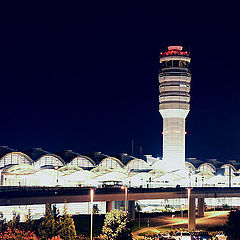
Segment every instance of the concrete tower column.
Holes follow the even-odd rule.
[[[198,198],[198,217],[204,217],[205,209],[204,198]]]
[[[195,197],[190,196],[188,199],[189,201],[188,218],[188,229],[191,230],[195,230],[196,222],[196,208],[195,203],[196,205]]]
[[[134,220],[135,220],[135,201],[128,201],[128,209],[129,217]]]
[[[161,71],[159,75],[159,81],[160,85],[159,89],[160,93],[159,100],[159,110],[163,120],[163,168],[168,171],[185,170],[185,121],[190,109],[190,87],[191,75],[189,71],[188,66],[191,60],[189,55],[187,52],[183,52],[181,46],[169,46],[167,52],[161,53],[160,59],[161,67]]]
[[[106,212],[111,212],[109,211],[113,210],[113,201],[106,201]]]

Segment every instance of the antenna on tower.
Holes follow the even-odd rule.
[[[131,143],[131,154],[133,157],[134,149],[134,140],[132,140]]]
[[[188,45],[188,53],[191,54],[191,48],[189,44]]]
[[[140,152],[140,156],[144,155],[143,154],[143,150],[141,145],[139,149]]]

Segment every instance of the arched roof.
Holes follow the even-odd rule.
[[[86,160],[87,160],[93,164],[94,167],[96,164],[90,157],[83,155],[77,155],[79,156],[75,156],[69,163],[73,162],[74,160],[78,158],[82,158]]]
[[[205,163],[203,161],[196,158],[186,158],[186,161],[184,162],[187,162],[191,164],[196,168],[197,168],[203,163]]]
[[[86,156],[93,160],[95,163],[95,164],[99,164],[103,159],[110,157],[109,155],[104,154],[100,152],[92,152],[94,153],[90,153],[86,154]]]
[[[29,156],[22,152],[20,152],[12,151],[2,156],[0,160],[1,162],[1,160],[9,155],[14,154],[18,154],[26,158],[29,162],[31,165],[33,162],[33,161]]]
[[[40,158],[43,158],[47,156],[51,156],[55,158],[60,161],[64,166],[65,162],[62,158],[55,154],[50,153],[46,153],[48,154],[43,155],[36,160],[35,162],[39,162],[38,161],[42,159]]]
[[[237,170],[232,164],[228,163],[225,164],[220,167],[222,168],[229,167],[233,169],[234,171],[238,171]]]
[[[200,169],[200,167],[204,166],[205,165],[209,166],[215,171],[216,171],[216,167],[211,163],[207,162],[203,163],[197,168]]]
[[[100,164],[104,161],[109,160],[113,160],[117,162],[117,164],[118,162],[120,166],[123,167],[124,167],[124,164],[118,159],[114,157],[107,157],[103,159],[102,158],[101,162],[98,163]]]
[[[240,169],[240,162],[239,162],[235,160],[228,160],[227,163],[232,164],[230,165],[234,166],[235,169],[238,170]]]
[[[44,155],[49,154],[50,154],[50,153],[46,151],[41,149],[42,148],[33,148],[23,151],[23,153],[29,156],[33,161],[37,161],[38,159]]]
[[[17,152],[17,150],[15,149],[10,148],[7,146],[0,146],[0,159],[9,153],[13,152]]]
[[[65,162],[66,163],[70,163],[75,157],[82,156],[78,153],[74,152],[71,150],[63,150],[58,152],[54,155],[60,156],[58,157],[62,158]]]
[[[121,154],[116,154],[115,157],[121,161],[124,165],[127,165],[127,163],[136,158],[132,156],[127,154],[128,153],[119,153]]]
[[[196,167],[194,166],[195,165],[190,162],[186,161],[185,164],[186,167],[187,165],[193,168],[194,169],[196,169]]]
[[[216,159],[208,159],[207,158],[206,163],[212,164],[215,168],[220,168],[224,163],[220,161],[219,161]]]
[[[148,167],[149,167],[148,163],[146,161],[142,159],[136,158],[132,159],[126,164],[126,166],[130,165],[133,161],[139,161],[143,163]]]

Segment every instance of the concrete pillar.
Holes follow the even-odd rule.
[[[134,220],[135,220],[135,201],[128,201],[128,209],[129,217]]]
[[[109,211],[113,210],[113,201],[106,201],[106,212],[111,212]]]
[[[196,222],[196,212],[195,201],[195,197],[189,196],[188,200],[189,200],[188,216],[188,226],[189,230],[195,230]]]
[[[205,209],[204,198],[198,198],[198,217],[204,217]]]

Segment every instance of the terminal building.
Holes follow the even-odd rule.
[[[183,187],[193,186],[204,187],[215,187],[219,186],[224,187],[240,187],[240,163],[234,160],[229,160],[224,163],[216,160],[217,159],[200,160],[193,158],[186,159],[185,164],[185,174],[169,171],[162,169],[163,161],[150,155],[146,155],[139,158],[123,153],[112,156],[98,152],[83,155],[70,150],[60,151],[56,153],[51,153],[40,148],[34,148],[24,151],[20,151],[4,146],[0,146],[0,164],[1,186],[67,186],[71,187],[80,186],[89,186],[100,187],[104,184],[110,184],[125,185],[129,187],[175,187],[179,185]]]
[[[234,160],[227,160],[223,163],[215,159],[199,160],[195,158],[188,158],[185,162],[185,173],[172,171],[167,171],[161,168],[163,164],[163,160],[154,157],[150,155],[146,155],[139,158],[123,153],[112,156],[98,152],[83,155],[70,150],[60,151],[56,153],[51,153],[40,148],[35,148],[24,151],[20,151],[4,146],[0,146],[0,162],[1,186],[17,186],[68,187],[103,187],[107,185],[115,187],[119,187],[123,185],[134,188],[157,188],[162,187],[166,188],[179,186],[184,187],[240,187],[240,163]],[[138,200],[143,212],[169,211],[187,209],[188,204],[186,199],[170,199],[168,200],[161,199],[157,200]],[[44,205],[32,205],[30,206],[5,206],[0,207],[0,211],[7,220],[12,220],[13,212],[19,213],[23,222],[30,208],[33,218],[39,218],[43,216],[45,207]],[[70,214],[89,214],[91,209],[90,203],[68,203],[68,210]],[[225,203],[229,206],[238,206],[240,199],[236,198],[222,199],[207,199],[206,197],[205,201],[208,206],[223,206]],[[106,202],[95,202],[100,214],[106,212]],[[114,202],[113,208],[124,209],[124,202]],[[64,204],[56,204],[61,213]]]
[[[84,154],[78,153],[71,150],[64,150],[54,153],[49,152],[39,148],[34,148],[23,151],[21,151],[4,146],[0,146],[0,186],[11,186],[74,187],[103,187],[108,185],[114,187],[122,185],[133,188],[188,187],[240,187],[240,162],[226,159],[222,162],[215,159],[207,159],[185,158],[185,120],[190,110],[190,87],[191,75],[189,70],[190,56],[188,52],[184,52],[182,46],[170,46],[166,52],[160,54],[160,60],[161,68],[159,76],[159,89],[160,93],[159,100],[159,110],[163,120],[163,158],[157,158],[151,155],[143,155],[139,157],[132,156],[126,153],[110,155],[99,152]],[[89,205],[79,203],[79,205],[71,204],[70,213],[74,214],[79,213],[89,213]],[[12,207],[0,207],[0,212],[4,212],[4,216],[12,215]],[[98,203],[101,213],[106,213],[106,208],[105,203]],[[217,202],[212,202],[206,199],[207,203],[214,205],[226,203],[227,199]],[[239,205],[239,199],[230,199],[229,205]],[[35,208],[35,211],[32,206],[34,216],[37,216],[40,206]],[[151,202],[142,201],[142,206],[149,207]],[[160,205],[160,200],[157,203],[152,201],[153,205]],[[185,203],[179,201],[177,206],[181,206]],[[27,213],[25,208],[19,207],[20,210]],[[163,205],[167,203],[161,203]]]

